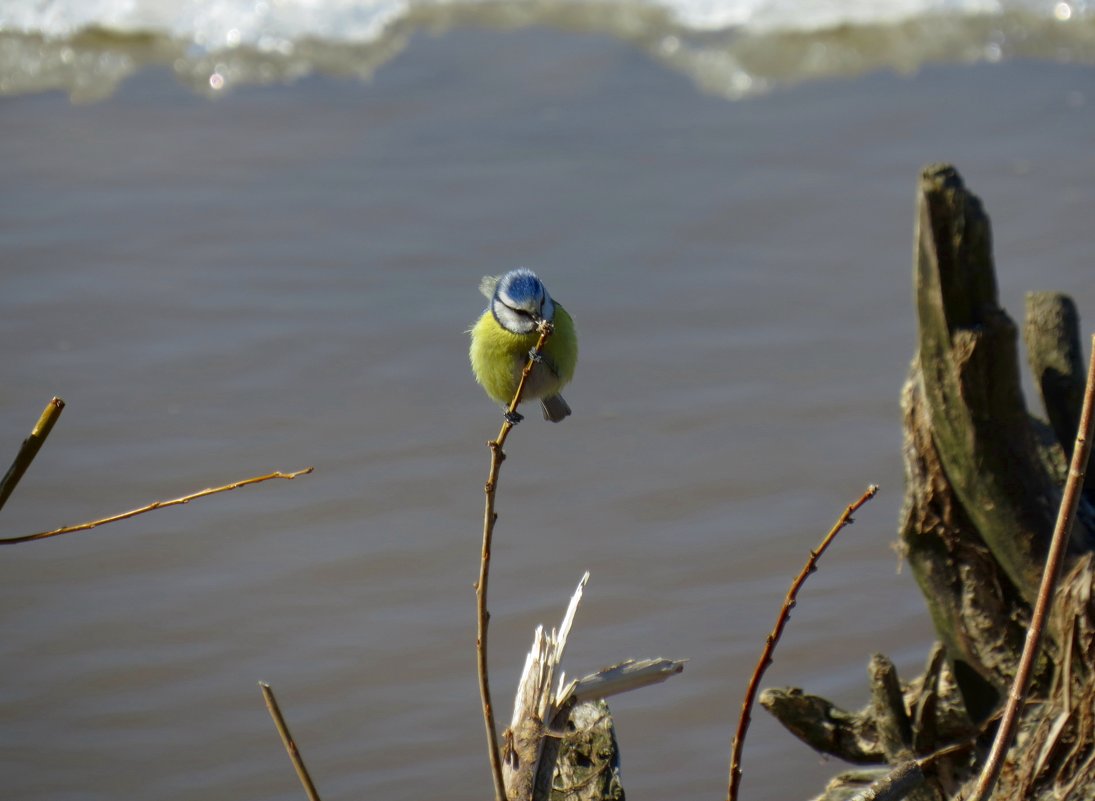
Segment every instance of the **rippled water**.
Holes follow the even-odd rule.
[[[913,346],[910,276],[914,179],[926,161],[954,160],[994,217],[1003,304],[1017,315],[1025,289],[1068,290],[1090,317],[1095,106],[1090,68],[1026,62],[824,82],[734,103],[710,97],[636,48],[594,36],[464,31],[416,39],[369,84],[314,78],[286,87],[241,89],[217,103],[189,94],[164,72],[142,72],[108,102],[75,107],[57,93],[0,100],[0,240],[5,377],[0,409],[11,454],[53,393],[69,402],[57,428],[2,515],[7,535],[55,527],[269,471],[316,465],[313,476],[252,487],[79,535],[0,551],[1,772],[12,799],[292,799],[301,797],[255,683],[272,683],[324,798],[488,796],[489,784],[474,672],[474,603],[487,449],[501,416],[469,377],[465,330],[482,308],[478,277],[520,264],[535,268],[579,323],[582,353],[567,422],[553,427],[531,416],[511,437],[501,482],[490,601],[493,684],[503,720],[535,623],[556,623],[582,571],[593,572],[565,666],[577,675],[629,656],[690,657],[684,675],[614,702],[629,797],[699,799],[724,794],[729,741],[748,674],[792,575],[843,508],[874,481],[883,487],[808,582],[766,685],[798,684],[854,708],[866,701],[865,666],[871,651],[888,652],[907,678],[919,671],[932,636],[921,599],[891,549],[901,495],[899,391]],[[746,751],[744,798],[807,798],[836,770],[758,713]]]

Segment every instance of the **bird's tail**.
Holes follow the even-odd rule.
[[[541,402],[544,418],[552,422],[559,422],[571,414],[571,409],[561,395],[553,395],[553,396],[542,398]]]

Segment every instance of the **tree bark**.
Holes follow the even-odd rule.
[[[824,699],[812,699],[813,720],[800,702],[792,715],[787,704],[764,704],[787,725],[818,748],[817,725],[828,725],[828,743],[854,743],[856,747],[823,749],[856,762],[866,753],[906,770],[913,759],[923,772],[902,798],[961,798],[976,777],[984,738],[994,730],[998,707],[1014,675],[1059,503],[1067,458],[1075,438],[1084,381],[1077,311],[1069,298],[1047,292],[1028,295],[1024,335],[1035,380],[1047,412],[1048,424],[1029,416],[1020,387],[1017,326],[998,304],[990,222],[979,199],[967,190],[955,168],[934,164],[923,170],[918,188],[914,269],[915,302],[919,319],[918,347],[902,395],[906,492],[900,523],[900,543],[925,600],[941,643],[923,675],[898,692],[886,660],[872,661],[872,703],[856,715],[834,714]],[[1040,664],[1016,739],[993,799],[1095,798],[1095,624],[1091,549],[1095,521],[1089,501],[1080,510]],[[844,798],[862,779],[833,783],[821,798]],[[764,698],[810,697],[798,691],[767,691]]]

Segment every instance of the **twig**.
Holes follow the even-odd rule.
[[[489,618],[487,607],[487,594],[492,537],[497,516],[494,510],[495,498],[500,466],[505,457],[502,447],[514,424],[511,420],[522,398],[528,377],[541,354],[546,341],[553,331],[551,324],[545,321],[540,324],[540,335],[521,376],[520,380],[498,436],[487,444],[491,451],[490,471],[485,486],[485,506],[480,571],[476,585],[477,617],[477,669],[488,747],[488,753],[494,784],[496,801],[507,801],[497,734],[490,695],[487,652],[487,633]]]
[[[267,475],[254,477],[216,488],[209,488],[181,497],[164,501],[157,501],[142,507],[108,517],[75,525],[67,526],[49,531],[9,538],[0,538],[0,545],[10,545],[93,529],[98,526],[116,522],[158,509],[189,503],[190,501],[273,479],[283,479],[290,480],[313,472],[314,467],[309,467],[290,473],[278,471]]]
[[[1092,432],[1095,421],[1095,336],[1092,336],[1092,349],[1079,424],[1067,479],[1065,483],[1056,524],[1049,547],[1038,594],[1029,625],[1023,651],[1010,690],[1002,718],[991,748],[969,801],[987,801],[993,790],[1001,772],[1006,754],[1014,737],[1061,569],[1082,491],[1091,445]]]
[[[750,722],[751,712],[762,676],[771,662],[774,649],[790,616],[791,609],[795,606],[797,594],[808,576],[816,570],[817,562],[835,537],[844,527],[853,522],[852,515],[878,493],[878,485],[870,485],[859,499],[847,507],[836,523],[824,538],[816,550],[810,552],[810,556],[802,570],[794,580],[787,593],[773,629],[766,638],[765,645],[747,688],[737,728],[732,742],[730,774],[727,801],[736,801],[741,778],[741,759],[745,736]]]
[[[57,396],[49,401],[29,436],[24,440],[11,466],[0,482],[0,508],[2,508],[34,458],[57,421],[65,405],[64,401]]]
[[[533,368],[539,360],[548,339],[554,331],[553,323],[545,320],[539,323],[538,330],[540,335],[535,346],[530,353],[530,357],[523,370],[513,398],[504,417],[504,422],[497,438],[487,444],[493,450],[500,450],[508,436],[509,432],[515,424],[511,422],[522,399],[527,381]],[[495,479],[497,471],[493,472]]]
[[[295,742],[292,738],[287,725],[281,712],[271,687],[268,683],[259,681],[259,684],[268,710],[272,718],[299,779],[304,789],[309,801],[321,801],[297,747]]]

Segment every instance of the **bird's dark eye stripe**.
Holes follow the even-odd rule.
[[[519,316],[527,318],[532,319],[532,314],[527,311],[520,309],[515,308],[503,302],[504,306],[515,314]]]

